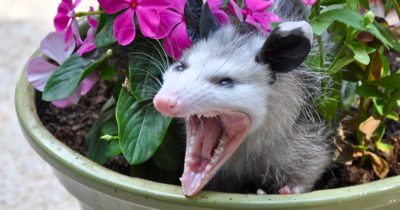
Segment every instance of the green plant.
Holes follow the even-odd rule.
[[[390,72],[388,60],[384,53],[386,49],[400,50],[400,41],[393,33],[397,28],[391,30],[382,18],[376,18],[370,7],[370,2],[366,0],[323,0],[314,5],[315,12],[310,16],[311,24],[315,33],[320,36],[328,29],[333,41],[339,48],[329,64],[324,63],[324,58],[329,58],[330,54],[324,54],[322,45],[320,41],[319,60],[314,62],[319,62],[320,70],[326,71],[332,81],[333,85],[325,89],[326,93],[324,98],[319,101],[320,110],[327,121],[332,120],[339,123],[339,139],[336,143],[342,156],[346,156],[345,151],[354,154],[361,154],[360,166],[364,165],[365,159],[369,157],[375,172],[380,178],[384,178],[388,172],[388,166],[385,160],[376,155],[377,149],[390,154],[392,145],[381,142],[386,126],[386,119],[399,120],[399,115],[394,111],[400,106],[400,72]],[[386,1],[386,11],[392,10],[393,6],[396,11],[400,11],[397,2],[393,1]],[[356,138],[351,138],[349,134],[356,132]],[[345,160],[351,162],[352,157],[358,155],[346,155],[351,158]],[[366,12],[359,14],[362,6]],[[357,109],[357,112],[348,112],[352,109]],[[339,110],[340,118],[336,117]],[[340,121],[345,118],[347,122]],[[364,39],[365,35],[370,39]],[[345,147],[351,148],[351,150],[345,149]]]

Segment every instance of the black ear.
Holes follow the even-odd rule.
[[[216,18],[211,11],[207,1],[204,5],[202,0],[187,0],[185,5],[184,16],[185,22],[187,26],[187,32],[190,40],[194,43],[200,39],[207,38],[210,34],[214,32],[220,28],[220,26]]]
[[[273,72],[282,73],[290,72],[299,66],[303,62],[310,52],[313,38],[313,35],[311,27],[308,23],[304,21],[298,22],[286,22],[281,24],[271,32],[269,36],[263,45],[259,53],[256,58],[256,62],[263,64],[268,64]]]

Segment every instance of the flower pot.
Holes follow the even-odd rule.
[[[62,143],[49,133],[38,118],[34,100],[35,91],[28,83],[25,68],[17,85],[15,98],[16,108],[20,124],[28,142],[39,155],[52,166],[54,173],[67,190],[79,200],[83,209],[116,209],[120,210],[129,209],[147,209],[151,208],[162,209],[246,209],[268,208],[275,209],[292,209],[296,208],[305,209],[355,209],[368,208],[391,209],[400,209],[400,176],[388,178],[370,183],[349,187],[316,191],[309,193],[290,195],[272,195],[234,194],[203,191],[193,198],[186,198],[181,191],[181,186],[164,184],[123,175],[108,169],[92,161],[72,150]]]

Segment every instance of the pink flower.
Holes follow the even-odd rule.
[[[75,48],[75,44],[74,40],[70,41],[65,51],[65,32],[52,32],[47,35],[41,42],[40,47],[42,53],[60,65],[72,54]],[[27,71],[28,79],[32,86],[39,91],[43,91],[46,84],[48,80],[53,73],[59,66],[51,63],[41,57],[36,56],[32,58],[29,62],[27,67]],[[52,102],[55,106],[63,108],[77,103],[81,95],[84,95],[89,92],[92,87],[93,87],[97,80],[97,74],[94,72],[84,79],[79,87],[75,91],[72,95],[67,98],[61,100],[53,101]]]
[[[95,50],[95,44],[96,30],[98,25],[98,21],[90,16],[87,16],[88,22],[88,23],[90,27],[88,30],[87,34],[82,46],[77,50],[77,54],[80,56],[81,56],[85,53],[92,51],[94,48]],[[92,12],[94,11],[93,7],[90,7],[90,12]]]
[[[77,45],[81,45],[82,44],[82,40],[79,33],[79,26],[75,16],[75,11],[74,11],[77,6],[81,1],[82,0],[76,0],[74,4],[73,5],[72,0],[62,0],[58,7],[58,11],[57,14],[54,19],[54,25],[56,29],[57,33],[58,32],[64,31],[67,27],[65,39],[65,50],[69,45],[73,37],[74,34],[75,36]]]
[[[134,39],[136,34],[135,31],[135,24],[134,15],[136,11],[137,20],[140,28],[143,35],[150,38],[157,39],[163,38],[170,32],[164,30],[164,28],[160,27],[160,12],[168,8],[171,2],[170,0],[97,0],[106,13],[113,14],[122,10],[127,9],[115,19],[113,31],[114,36],[120,45],[127,45],[131,43]]]
[[[173,4],[169,7],[173,10],[168,9],[161,12],[160,16],[162,20],[162,28],[166,31],[171,31],[165,38],[163,44],[164,48],[168,55],[175,59],[180,59],[183,50],[189,48],[192,44],[188,36],[186,29],[186,24],[184,18],[184,12],[185,0],[175,0]]]
[[[263,0],[244,0],[245,9],[241,9],[234,0],[229,0],[229,9],[231,13],[235,15],[241,20],[244,18],[241,16],[246,16],[245,21],[253,25],[260,31],[267,34],[272,30],[270,24],[272,22],[280,22],[280,18],[275,14],[271,12],[265,10],[269,8],[274,4],[274,0],[265,1]]]
[[[318,0],[302,0],[304,4],[305,3],[307,5],[311,5],[315,4]]]
[[[208,4],[211,11],[214,15],[218,21],[220,23],[218,24],[225,25],[230,24],[231,22],[229,17],[221,8],[223,4],[223,0],[208,0]]]

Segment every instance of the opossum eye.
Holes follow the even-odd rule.
[[[232,86],[234,81],[230,78],[226,78],[228,77],[224,78],[223,78],[218,81],[218,84],[222,86]]]
[[[175,70],[180,71],[184,71],[186,69],[186,65],[182,63],[178,63],[175,67]]]

